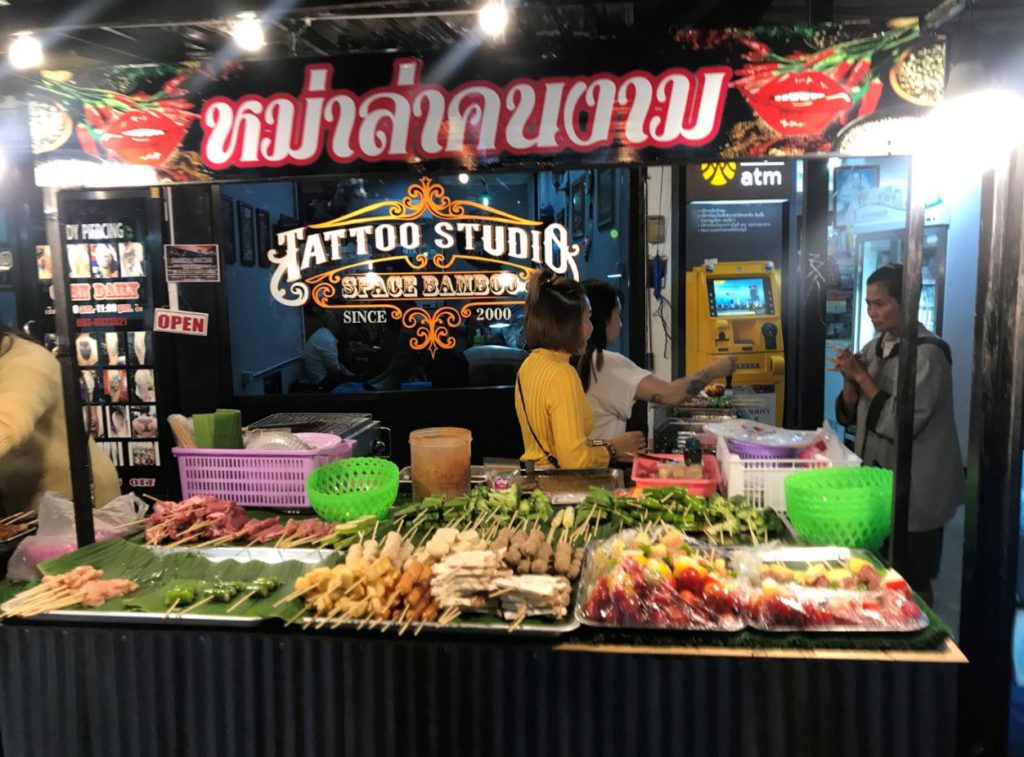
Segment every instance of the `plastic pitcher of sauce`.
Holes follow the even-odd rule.
[[[432,494],[443,494],[448,498],[466,494],[470,491],[471,475],[471,450],[472,436],[470,430],[454,427],[435,427],[416,430],[410,433],[409,439],[411,455],[411,476],[414,500],[420,500]]]

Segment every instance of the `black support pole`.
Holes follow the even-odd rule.
[[[960,642],[972,665],[962,671],[959,716],[959,754],[1006,754],[1010,685],[1013,665],[1012,644],[1020,530],[1021,468],[1024,414],[1024,148],[986,177],[982,185],[981,221],[967,486]]]
[[[75,352],[73,343],[74,321],[68,285],[67,259],[59,212],[59,195],[56,189],[46,188],[43,193],[43,202],[47,241],[51,250],[56,331],[58,338],[58,358],[61,367],[62,387],[68,448],[68,457],[71,479],[78,547],[82,547],[95,542],[94,525],[92,515],[94,496],[87,434],[84,425],[75,366]]]
[[[918,314],[921,288],[925,210],[921,182],[915,179],[912,169],[910,180],[910,202],[907,231],[907,251],[904,265],[901,307],[902,315],[896,400],[897,420],[896,446],[897,460],[895,471],[892,528],[889,543],[889,559],[898,570],[903,570],[906,564],[913,454],[914,431],[913,426],[916,382]]]
[[[815,429],[822,425],[824,418],[824,402],[833,402],[835,397],[825,397],[825,342],[827,337],[825,325],[826,287],[824,276],[828,260],[829,170],[826,159],[807,159],[804,164],[803,216],[801,227],[800,270],[783,270],[783,275],[798,280],[790,290],[796,299],[796,315],[792,320],[796,333],[786,333],[787,363],[786,417],[790,428]]]

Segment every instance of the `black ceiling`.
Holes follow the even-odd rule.
[[[0,36],[24,29],[38,30],[46,41],[51,64],[71,66],[92,61],[107,63],[137,63],[213,56],[230,44],[226,20],[242,10],[254,10],[273,20],[268,30],[269,46],[261,55],[272,58],[296,55],[306,57],[365,52],[426,52],[444,48],[477,33],[475,12],[482,0],[391,0],[319,4],[313,0],[275,0],[271,3],[240,0],[10,0],[0,7]],[[731,0],[646,0],[634,2],[597,2],[590,0],[522,0],[516,3],[506,41],[528,40],[532,46],[556,48],[568,40],[631,40],[640,44],[668,37],[674,27],[804,23],[812,19],[819,21],[883,20],[897,16],[919,16],[939,3],[880,0]],[[1024,35],[1024,0],[975,0],[951,25],[1010,42]]]

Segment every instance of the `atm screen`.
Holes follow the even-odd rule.
[[[766,277],[751,277],[749,278],[717,278],[708,280],[708,293],[711,317],[749,316],[774,315],[774,306],[770,283]]]

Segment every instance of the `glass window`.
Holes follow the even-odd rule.
[[[525,354],[522,343],[524,283],[531,269],[542,264],[565,268],[570,275],[605,280],[622,289],[624,301],[628,300],[628,174],[620,168],[578,171],[505,174],[463,174],[434,177],[357,177],[229,185],[221,187],[221,214],[234,389],[237,394],[254,395],[287,392],[351,392],[510,385]],[[624,308],[622,336],[613,349],[628,351],[628,307]]]

